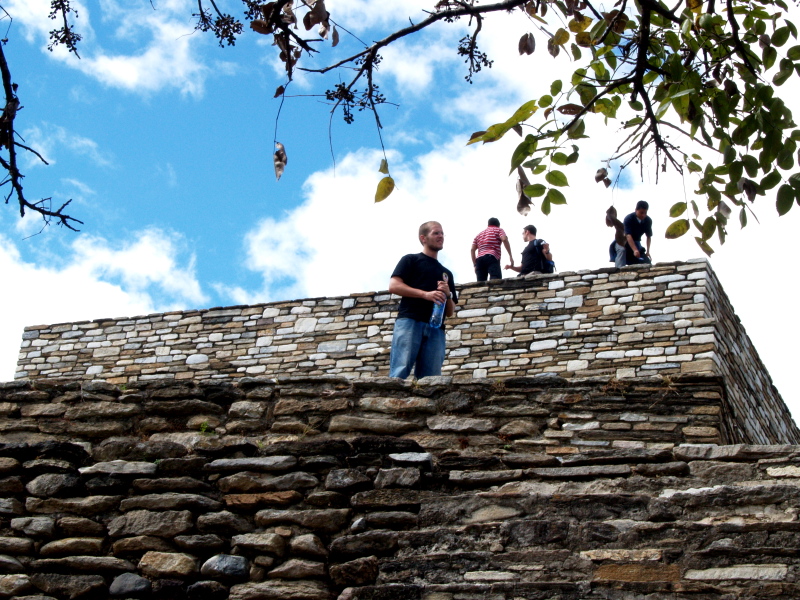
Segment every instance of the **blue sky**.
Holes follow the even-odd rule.
[[[22,160],[27,197],[73,198],[72,213],[86,222],[79,235],[53,226],[37,236],[42,224],[34,214],[21,220],[12,204],[0,210],[0,267],[6,286],[0,317],[0,380],[11,380],[23,325],[35,324],[385,289],[393,266],[402,254],[418,250],[415,234],[419,222],[435,218],[443,223],[447,239],[442,259],[462,282],[470,280],[469,243],[490,216],[498,217],[510,235],[515,254],[523,249],[517,233],[531,221],[551,244],[559,271],[606,267],[609,232],[602,223],[605,210],[612,202],[624,215],[640,197],[651,200],[656,232],[652,254],[657,261],[682,260],[701,254],[692,240],[665,241],[669,205],[692,196],[693,181],[667,173],[656,187],[652,174],[626,174],[624,186],[608,190],[594,183],[593,174],[613,148],[616,131],[597,122],[587,128],[592,138],[578,163],[564,170],[570,178],[569,203],[545,217],[535,209],[527,218],[517,214],[514,181],[507,171],[514,138],[482,147],[464,145],[472,132],[507,118],[522,102],[546,93],[551,81],[576,67],[564,53],[556,60],[546,54],[544,33],[535,29],[537,52],[520,58],[516,40],[531,27],[523,20],[500,15],[486,21],[481,46],[496,62],[469,85],[456,47],[464,29],[440,27],[385,51],[378,82],[394,105],[381,108],[384,139],[397,190],[378,206],[372,202],[382,155],[371,116],[361,113],[350,127],[336,114],[332,124],[335,171],[328,143],[329,108],[314,97],[287,98],[277,134],[290,158],[281,182],[275,182],[272,161],[274,127],[278,104],[273,91],[286,81],[269,39],[246,30],[235,47],[220,49],[211,35],[191,34],[191,1],[89,1],[79,4],[78,28],[84,35],[80,59],[47,50],[48,0],[13,0],[3,4],[13,17],[5,50],[23,107],[16,120],[18,131],[52,163],[49,167]],[[791,242],[798,209],[778,221],[770,198],[758,210],[762,223],[733,236],[710,260],[789,406],[800,415],[800,386],[792,378],[791,341],[800,333],[791,300],[798,287],[790,273],[796,250]],[[423,0],[328,0],[331,17],[367,41],[421,18],[431,3]],[[299,74],[289,94],[321,94],[339,79]],[[320,67],[358,46],[341,30],[341,48],[327,48],[313,64]],[[239,5],[231,0],[226,9],[239,12]],[[798,94],[782,93],[789,104]]]

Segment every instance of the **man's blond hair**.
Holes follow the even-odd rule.
[[[431,230],[437,225],[441,227],[440,223],[436,221],[428,221],[419,226],[419,236],[422,237],[422,236],[427,237]],[[421,239],[419,243],[422,243]]]

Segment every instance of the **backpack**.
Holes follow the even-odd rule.
[[[545,242],[538,238],[534,240],[534,246],[536,253],[534,263],[534,271],[549,274],[555,272],[555,266],[554,262],[544,258],[542,247]]]

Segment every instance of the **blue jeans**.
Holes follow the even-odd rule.
[[[427,376],[441,375],[441,370],[445,355],[445,331],[441,328],[431,328],[428,323],[408,318],[398,318],[395,323],[392,341],[390,360],[390,377],[406,378],[414,366],[414,374],[418,379]]]

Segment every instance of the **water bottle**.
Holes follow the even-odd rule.
[[[444,303],[440,303],[434,302],[432,314],[429,323],[430,327],[435,328],[439,328],[442,326],[446,304],[446,300]],[[444,282],[448,282],[448,275],[444,272],[442,276]]]

